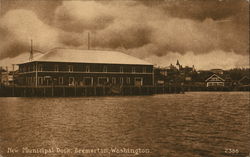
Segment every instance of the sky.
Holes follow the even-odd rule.
[[[227,69],[236,68],[249,67],[249,0],[142,0],[71,0],[64,1],[58,0],[0,0],[0,65],[3,66],[28,61],[30,45],[30,41],[32,38],[35,49],[45,52],[52,48],[59,47],[82,49],[87,49],[88,42],[86,37],[90,32],[90,41],[91,49],[106,50],[117,50],[142,59],[152,63],[157,66],[165,67],[176,63],[177,58],[182,65],[193,66],[202,70],[217,68]]]

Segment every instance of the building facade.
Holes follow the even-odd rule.
[[[205,82],[206,82],[206,86],[209,87],[213,87],[211,86],[215,87],[220,86],[222,87],[225,86],[225,80],[219,76],[215,74],[213,74],[213,75],[208,78],[207,78]]]
[[[243,76],[238,82],[239,85],[249,85],[250,83],[250,78],[247,76]]]
[[[70,49],[66,49],[58,48],[52,50],[41,56],[29,62],[19,64],[19,70],[18,85],[23,86],[31,86],[35,87],[44,86],[111,86],[115,85],[120,86],[152,86],[154,81],[153,69],[153,65],[149,63],[134,57],[125,54],[121,52],[113,51],[80,50]]]
[[[6,86],[14,85],[14,79],[15,71],[3,71],[2,73],[1,71],[0,78],[0,84]]]

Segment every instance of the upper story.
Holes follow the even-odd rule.
[[[45,54],[37,58],[30,62],[19,64],[19,73],[22,74],[37,72],[42,72],[65,73],[116,73],[137,74],[153,74],[153,66],[152,64],[132,56],[125,54],[121,52],[113,51],[106,51],[88,50],[84,50],[68,49],[56,48],[58,49],[53,49]]]

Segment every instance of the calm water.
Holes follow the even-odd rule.
[[[249,93],[245,92],[227,92],[229,93],[217,92],[212,93],[206,92],[200,93],[175,94],[148,96],[124,97],[110,97],[68,98],[0,98],[0,153],[3,157],[12,156],[44,156],[43,152],[30,154],[26,152],[22,153],[23,147],[38,149],[51,149],[52,152],[45,156],[83,156],[87,157],[104,156],[117,156],[128,157],[136,155],[133,151],[140,149],[146,151],[136,156],[153,157],[214,157],[235,156],[244,157],[249,154],[249,112],[250,108],[249,103]],[[86,153],[76,153],[74,149],[91,149],[95,149],[100,148],[108,152]],[[133,152],[110,152],[111,148],[128,149]],[[225,149],[236,149],[240,152],[234,153],[225,153]],[[8,148],[15,148],[20,152],[12,153],[7,153]],[[65,149],[64,154],[55,150],[56,148]]]

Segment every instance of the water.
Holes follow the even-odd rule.
[[[107,157],[114,156],[131,157],[129,156],[160,157],[224,157],[229,156],[244,157],[249,154],[249,103],[249,93],[245,92],[193,92],[195,93],[126,97],[99,97],[77,98],[0,98],[0,153],[3,157],[12,156],[45,156],[43,152],[31,154],[27,152],[21,152],[24,147],[36,149],[49,149],[53,152],[46,154],[46,156],[81,156],[88,157],[103,156]],[[77,153],[75,149],[92,149],[98,148],[104,152],[88,153]],[[130,149],[130,152],[110,152],[111,148]],[[17,149],[19,152],[12,153],[8,152],[8,148]],[[58,148],[65,149],[64,153],[54,150]],[[146,152],[135,153],[139,148]],[[237,151],[233,153],[229,151]]]

